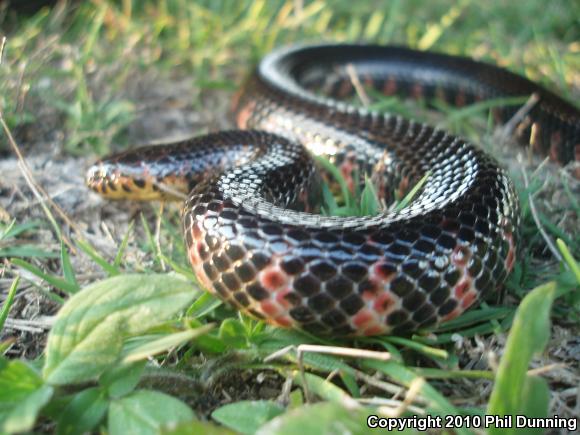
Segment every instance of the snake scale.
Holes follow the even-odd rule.
[[[536,150],[561,164],[580,159],[580,111],[568,102],[527,79],[495,66],[461,57],[387,46],[337,44],[286,47],[266,55],[234,101],[234,113],[239,130],[220,132],[161,146],[148,146],[110,156],[92,165],[87,174],[87,185],[107,198],[157,199],[168,195],[158,187],[165,184],[188,194],[183,213],[183,229],[190,262],[201,285],[237,309],[277,326],[301,328],[316,334],[349,335],[372,335],[412,331],[452,319],[502,285],[513,267],[519,241],[518,199],[509,176],[491,156],[464,140],[427,125],[390,114],[382,114],[348,104],[357,91],[352,74],[366,88],[382,94],[443,101],[460,106],[492,98],[535,95],[539,98],[514,131]],[[428,173],[428,178],[412,202],[402,209],[361,217],[332,217],[319,214],[321,176],[313,163],[312,155],[328,156],[353,187],[355,173],[373,175],[383,198],[394,186],[402,193]],[[505,123],[517,110],[516,105],[494,109],[495,120]]]

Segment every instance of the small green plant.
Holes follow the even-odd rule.
[[[189,282],[178,276],[164,275],[128,275],[112,278],[90,285],[69,299],[60,311],[49,336],[41,371],[25,361],[0,359],[0,431],[12,433],[32,430],[39,414],[44,409],[53,420],[59,433],[78,433],[92,430],[107,417],[109,433],[125,433],[129,426],[140,432],[151,432],[166,424],[189,421],[194,417],[191,409],[178,400],[159,392],[140,389],[136,390],[147,357],[181,345],[210,330],[211,325],[194,328],[168,321],[187,306],[197,294]],[[155,333],[144,336],[139,346],[131,347],[126,343],[128,339],[145,333],[166,324],[166,331],[161,340]],[[97,381],[96,385],[71,394],[63,387],[81,384],[88,381]]]

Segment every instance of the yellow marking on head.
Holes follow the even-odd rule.
[[[142,178],[135,178],[128,176],[119,175],[105,167],[97,165],[91,168],[88,172],[86,184],[90,188],[98,193],[105,199],[146,201],[155,200],[183,200],[188,190],[188,183],[184,178],[175,175],[171,175],[161,180],[157,180],[151,176],[146,176]]]

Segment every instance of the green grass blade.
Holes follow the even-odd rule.
[[[58,258],[59,256],[57,253],[44,250],[35,245],[29,244],[22,244],[24,245],[10,246],[4,248],[0,248],[0,258],[8,258],[12,257],[27,258]]]
[[[42,225],[42,221],[31,221],[16,225],[16,219],[13,219],[7,226],[0,231],[0,240],[8,239],[9,238],[13,238],[27,231],[35,229]]]
[[[419,342],[400,337],[393,336],[389,336],[384,339],[392,343],[403,346],[421,353],[432,358],[447,359],[449,356],[448,352],[444,350],[431,347]]]
[[[6,299],[0,311],[0,332],[2,331],[5,322],[7,318],[13,302],[19,282],[20,278],[18,275],[13,281],[11,285]]]
[[[323,157],[319,156],[314,156],[316,163],[320,165],[324,170],[330,173],[335,180],[339,185],[344,200],[347,207],[353,207],[355,203],[353,196],[348,187],[346,181],[336,166],[332,164],[329,160]]]
[[[431,379],[458,379],[462,378],[467,379],[483,379],[494,380],[495,376],[492,371],[480,370],[446,370],[431,368],[416,367],[411,369],[419,376]]]
[[[75,292],[79,290],[80,287],[76,279],[75,273],[70,260],[70,256],[63,241],[61,239],[61,264],[62,266],[64,279],[69,283],[76,288]]]
[[[364,188],[360,197],[360,216],[370,216],[378,214],[380,209],[380,205],[377,199],[377,194],[373,184],[371,180],[367,177],[365,180],[365,184]]]
[[[132,232],[134,225],[134,221],[132,220],[129,224],[126,232],[120,245],[114,260],[113,265],[114,267],[118,268],[120,267],[123,256],[128,245],[129,237]]]
[[[115,276],[120,274],[120,270],[112,264],[111,264],[105,259],[87,242],[83,240],[77,240],[77,244],[80,249],[86,254],[98,265],[110,276]]]
[[[44,272],[39,268],[21,259],[14,258],[10,261],[17,266],[22,268],[30,272],[36,276],[42,279],[54,287],[67,293],[72,294],[77,291],[77,286],[71,284],[67,281],[57,277],[55,277]]]
[[[572,254],[565,243],[561,239],[557,239],[557,244],[560,251],[565,261],[568,265],[574,274],[579,285],[580,283],[580,266],[574,258]]]
[[[162,336],[159,338],[139,346],[131,351],[123,357],[122,363],[130,363],[147,359],[149,357],[164,352],[168,350],[182,345],[189,341],[207,333],[214,328],[215,324],[206,324],[206,325],[193,329],[189,329],[171,334]]]
[[[426,182],[429,177],[431,173],[428,171],[414,186],[405,196],[394,208],[394,211],[399,211],[405,208],[410,203]]]

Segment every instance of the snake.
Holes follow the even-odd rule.
[[[580,112],[574,105],[527,78],[494,65],[465,57],[401,47],[360,44],[321,44],[280,47],[264,57],[233,99],[233,113],[238,129],[211,133],[185,140],[123,151],[101,159],[88,169],[86,184],[105,198],[147,200],[186,197],[181,217],[188,258],[200,286],[236,309],[275,326],[300,329],[316,335],[361,336],[415,332],[455,318],[502,287],[516,260],[521,245],[519,200],[511,178],[499,162],[476,145],[430,125],[356,104],[361,89],[382,95],[421,99],[431,107],[438,101],[458,107],[492,99],[506,102],[493,108],[493,118],[498,122],[520,118],[513,129],[515,138],[561,165],[580,160]],[[387,208],[368,216],[329,216],[321,213],[322,179],[330,179],[316,167],[316,155],[328,158],[353,190],[365,175],[374,181],[379,198],[392,198],[393,192],[403,194],[420,181],[424,181],[411,201],[400,209]],[[534,98],[523,114],[511,97]]]

